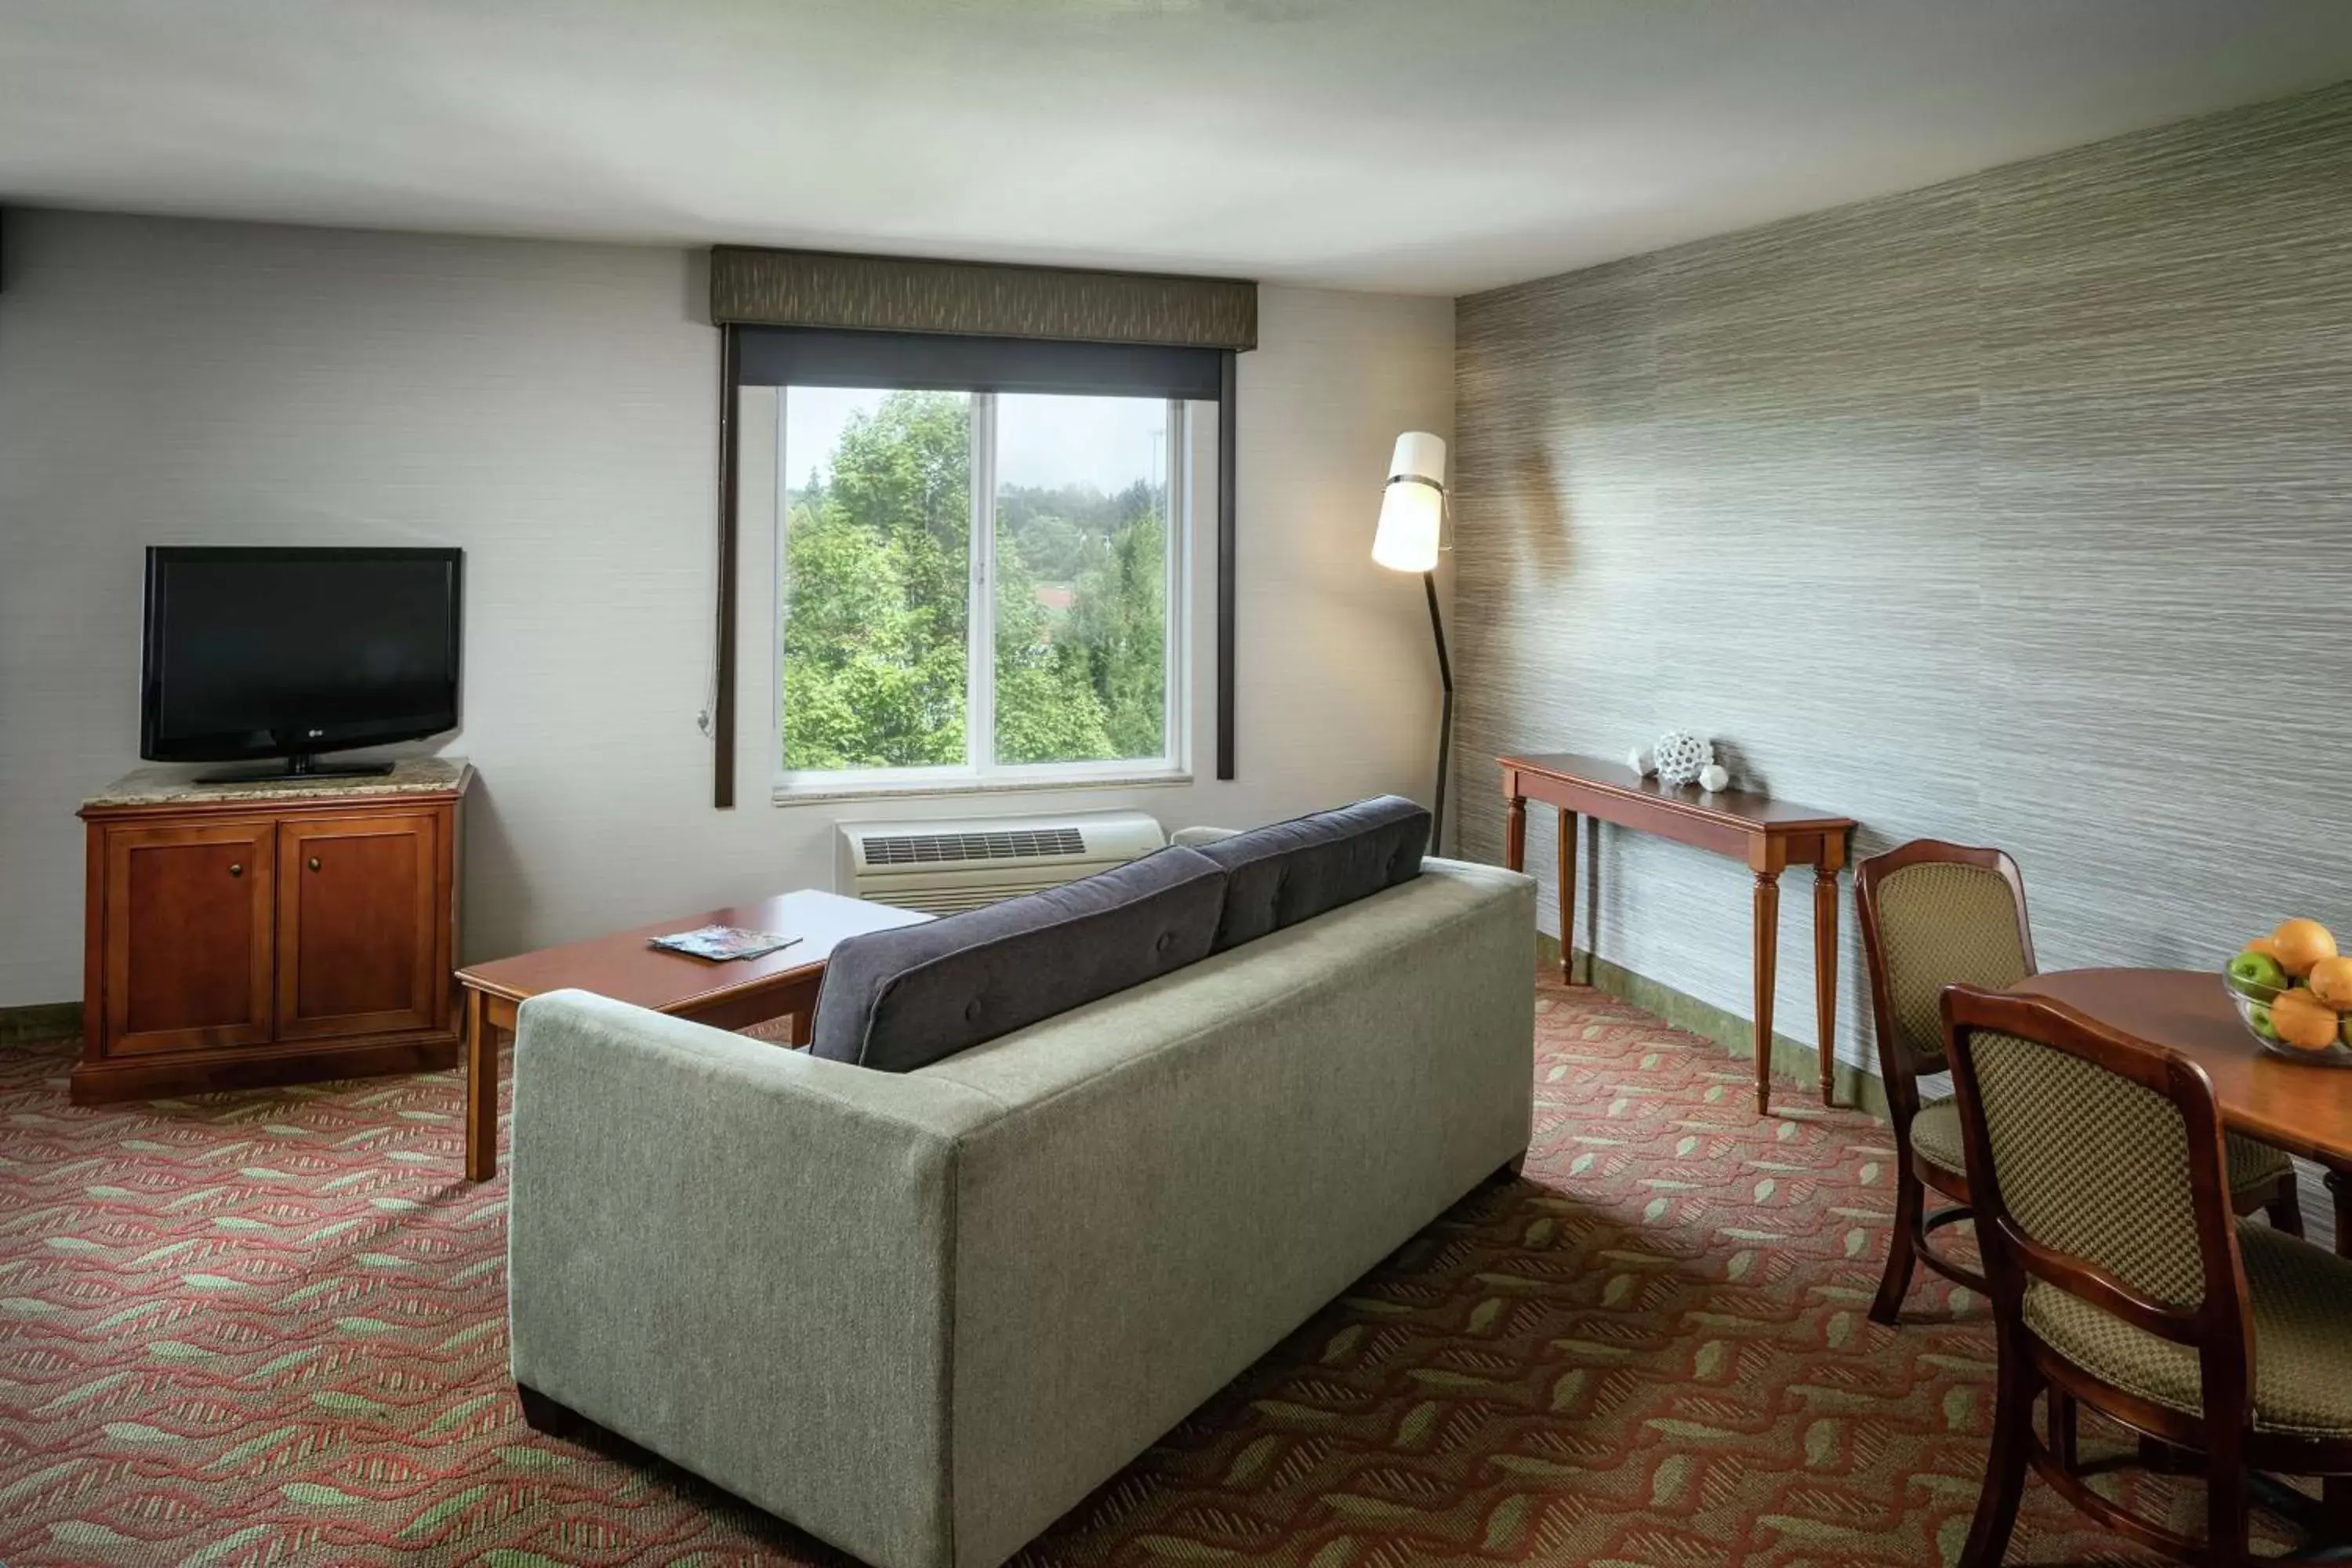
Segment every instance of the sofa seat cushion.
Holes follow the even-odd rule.
[[[1199,847],[1199,852],[1229,873],[1213,951],[1222,952],[1306,921],[1419,876],[1432,821],[1426,809],[1401,796],[1384,795],[1223,837]]]
[[[1209,954],[1222,909],[1226,873],[1198,851],[1172,846],[1105,872],[928,923],[854,937],[835,947],[822,980],[811,1047],[815,1056],[888,1071],[907,1072],[1192,963]]]

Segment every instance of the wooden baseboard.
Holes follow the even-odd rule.
[[[0,1007],[0,1047],[79,1037],[82,1029],[82,1007],[79,1002]]]
[[[1583,951],[1577,952],[1572,973],[1578,981],[1657,1016],[1675,1027],[1706,1037],[1741,1060],[1753,1062],[1753,1021]],[[1815,1047],[1775,1031],[1770,1059],[1775,1075],[1801,1085],[1805,1101],[1818,1104],[1819,1060]],[[1889,1118],[1884,1084],[1876,1075],[1842,1061],[1836,1065],[1836,1094],[1841,1104],[1857,1106],[1883,1122]],[[1538,932],[1538,956],[1543,966],[1557,972],[1560,946],[1555,938]]]

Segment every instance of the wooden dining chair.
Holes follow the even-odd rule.
[[[1937,1247],[1930,1233],[1971,1215],[1957,1109],[1949,1097],[1922,1099],[1920,1079],[1946,1071],[1937,995],[1950,983],[2004,989],[2036,973],[2023,882],[2016,862],[1998,849],[1918,839],[1863,861],[1856,868],[1856,888],[1877,1047],[1896,1151],[1896,1204],[1889,1251],[1870,1317],[1882,1324],[1895,1325],[1917,1260],[1967,1288],[1982,1290],[1985,1279]],[[2302,1234],[2294,1168],[2285,1154],[2254,1141],[2230,1140],[2231,1194],[2238,1213],[2264,1209],[2279,1229]],[[1926,1206],[1930,1190],[1950,1202],[1931,1213]]]
[[[2010,1536],[2029,1468],[2080,1510],[2140,1545],[2210,1568],[2333,1559],[2252,1557],[2248,1539],[2252,1472],[2333,1477],[2352,1474],[2352,1262],[2280,1231],[2239,1221],[2227,1196],[2228,1157],[2216,1096],[2203,1069],[2182,1055],[2122,1035],[2055,1001],[1958,986],[1944,994],[1942,1012],[1998,1338],[1997,1402],[1987,1477],[1958,1568],[1997,1568]],[[2188,1455],[2206,1479],[2207,1531],[2201,1542],[2126,1509],[2084,1483],[2074,1444],[2081,1403]],[[2034,1431],[2033,1404],[2046,1394],[2046,1438]]]

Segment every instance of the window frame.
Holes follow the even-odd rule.
[[[1163,398],[1168,418],[1165,449],[1165,593],[1163,666],[1163,751],[1160,757],[1004,765],[994,761],[997,399],[1006,394],[971,389],[971,547],[968,563],[966,755],[961,765],[791,771],[783,766],[786,607],[785,564],[790,534],[790,458],[784,437],[793,384],[775,386],[775,520],[770,576],[776,589],[771,663],[774,697],[770,718],[771,798],[778,805],[830,800],[1013,791],[1178,785],[1192,784],[1191,588],[1194,531],[1192,404],[1182,396]]]

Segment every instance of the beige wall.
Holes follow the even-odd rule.
[[[1215,784],[1206,706],[1196,721],[1196,784],[1135,791],[783,807],[767,805],[768,554],[749,551],[742,656],[747,674],[737,811],[709,808],[709,748],[694,725],[707,691],[713,534],[715,335],[697,320],[693,258],[671,249],[518,242],[12,211],[0,268],[0,1006],[62,1001],[79,994],[80,796],[136,764],[141,549],[151,542],[456,543],[467,551],[465,730],[432,748],[470,756],[482,772],[467,822],[464,952],[477,958],[832,878],[831,824],[839,816],[1133,805],[1170,823],[1259,821],[1386,789],[1426,795],[1436,700],[1419,584],[1373,567],[1367,553],[1389,445],[1402,428],[1452,428],[1452,306],[1445,300],[1269,288],[1262,297],[1262,347],[1240,363],[1240,779]],[[1206,632],[1195,638],[1196,691],[1211,696]],[[1213,537],[1202,538],[1195,584],[1210,582]]]

